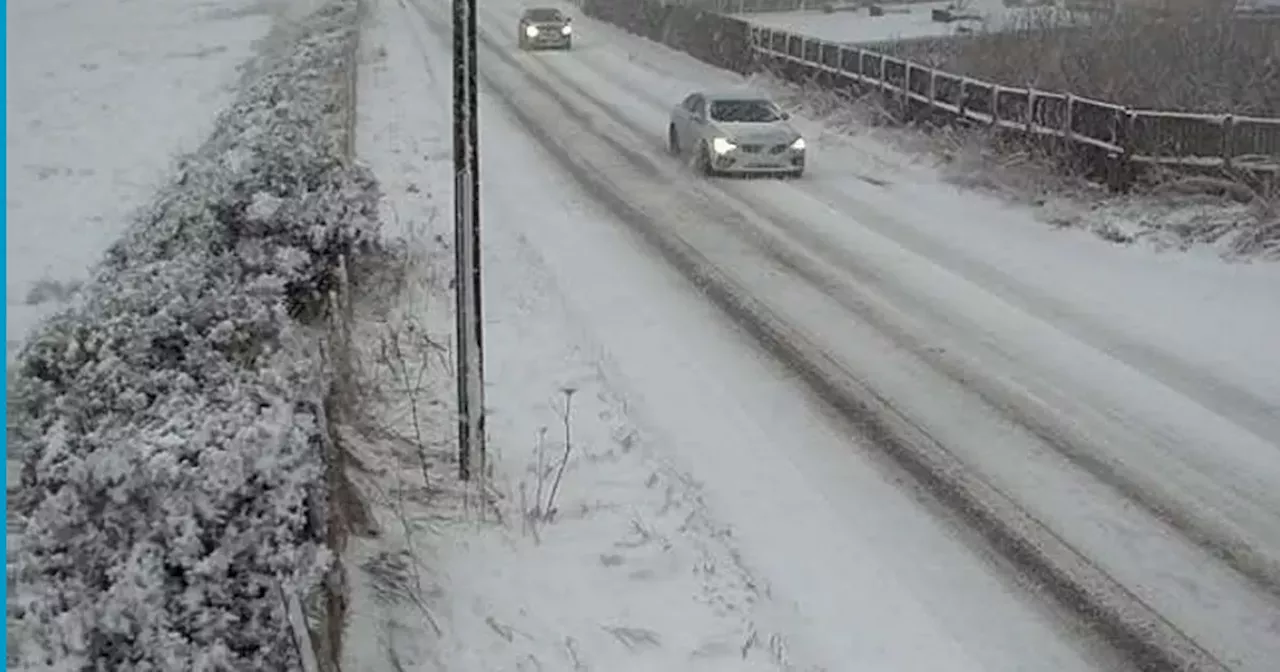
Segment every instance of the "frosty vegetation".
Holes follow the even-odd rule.
[[[935,128],[926,133],[911,132],[919,127],[900,128],[894,113],[884,107],[874,93],[853,99],[810,82],[798,84],[766,72],[752,76],[753,85],[772,92],[784,107],[804,116],[821,121],[826,130],[856,134],[871,133],[888,148],[905,151],[909,157],[930,157],[927,162],[938,167],[940,176],[957,185],[1035,207],[1044,220],[1056,228],[1075,227],[1090,230],[1105,239],[1122,244],[1143,242],[1157,249],[1186,249],[1198,245],[1214,245],[1225,259],[1280,260],[1280,189],[1266,186],[1257,190],[1243,184],[1221,179],[1188,177],[1153,170],[1129,192],[1117,194],[1091,181],[1052,154],[1001,140],[983,129]],[[872,151],[867,158],[890,170],[899,163]]]
[[[884,45],[890,52],[946,71],[1012,86],[1030,86],[1044,91],[1067,92],[1098,100],[1144,109],[1250,115],[1267,117],[1280,116],[1280,25],[1272,21],[1242,21],[1232,15],[1230,3],[1207,4],[1188,0],[1177,0],[1163,4],[1160,14],[1143,7],[1118,8],[1113,13],[1081,23],[1080,18],[1057,11],[1029,11],[1009,30],[983,32],[964,39],[924,40]]]
[[[345,161],[341,144],[346,101],[342,75],[355,39],[356,1],[334,0],[296,26],[281,27],[247,74],[236,102],[219,117],[211,140],[181,163],[179,177],[140,215],[83,288],[76,306],[44,323],[22,352],[10,381],[10,457],[21,460],[21,483],[9,504],[26,525],[22,542],[10,557],[9,666],[25,670],[285,671],[300,669],[299,649],[289,625],[283,595],[306,595],[327,569],[323,402],[330,383],[317,321],[337,258],[377,248],[377,189],[372,174]]]
[[[1245,21],[1233,16],[1229,7],[1176,0],[1159,6],[1120,8],[1100,19],[1051,9],[1030,9],[1011,30],[982,32],[965,37],[910,40],[877,44],[874,49],[949,72],[1010,86],[1073,94],[1141,109],[1223,112],[1264,117],[1280,117],[1280,22]],[[1214,244],[1229,258],[1280,259],[1280,182],[1230,172],[1198,176],[1175,170],[1148,169],[1125,194],[1110,194],[1085,178],[1073,156],[1056,148],[1018,142],[982,128],[930,128],[930,136],[909,141],[913,148],[940,155],[946,176],[960,185],[994,191],[1004,196],[1042,206],[1053,204],[1044,214],[1057,226],[1086,226],[1118,244],[1146,240],[1161,248]],[[897,124],[897,115],[871,94],[851,102],[812,83],[791,84],[767,75],[763,78],[796,108],[817,117],[850,117],[856,126]]]

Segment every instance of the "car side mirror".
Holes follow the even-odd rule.
[[[788,112],[784,111],[781,114],[781,119],[786,120],[790,120],[791,116]]]

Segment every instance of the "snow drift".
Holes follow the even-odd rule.
[[[299,670],[301,652],[291,630],[284,596],[305,596],[316,587],[327,567],[324,401],[330,382],[318,317],[338,258],[377,247],[377,185],[371,173],[347,161],[343,141],[349,114],[345,78],[356,38],[356,0],[333,0],[298,24],[280,28],[247,72],[237,101],[219,116],[212,138],[180,164],[179,176],[138,217],[122,240],[112,247],[73,307],[42,325],[22,352],[10,380],[10,455],[21,462],[20,485],[9,501],[26,528],[18,548],[11,549],[10,666],[33,670]]]

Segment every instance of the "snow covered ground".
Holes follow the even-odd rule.
[[[434,429],[424,442],[413,428],[412,402],[398,394],[383,441],[355,440],[361,490],[373,496],[382,538],[353,540],[349,565],[362,568],[346,642],[349,667],[376,670],[393,655],[407,668],[465,670],[518,669],[837,669],[834,661],[921,671],[946,658],[958,669],[1017,669],[1027,660],[1052,660],[1056,669],[1093,669],[1091,652],[1057,635],[1056,614],[1025,598],[872,464],[851,452],[844,430],[811,407],[799,389],[666,269],[653,264],[610,214],[558,170],[500,106],[485,98],[482,133],[487,151],[485,206],[491,429],[501,523],[485,523],[449,489],[451,466],[438,456],[452,446],[437,428],[448,427],[447,409],[433,407],[422,425]],[[428,258],[411,272],[410,291],[380,326],[366,327],[373,370],[392,334],[422,333],[434,321],[437,341],[448,341],[443,252],[429,233],[449,229],[450,195],[430,192],[448,173],[447,44],[415,14],[377,1],[364,46],[370,61],[362,78],[360,151],[388,181],[389,207],[403,232],[428,248]],[[571,450],[550,523],[523,515],[550,497],[564,449],[564,410],[571,397]],[[429,443],[433,487],[424,488],[413,444]],[[447,368],[437,364],[427,375],[444,384],[420,391],[421,400],[448,396]],[[731,487],[711,495],[693,474],[713,474],[719,464]],[[965,605],[983,599],[991,621],[973,622]],[[408,349],[413,380],[431,348]],[[786,446],[804,446],[809,454],[789,455]],[[794,525],[798,511],[810,522]],[[385,593],[400,595],[387,607]]]
[[[1022,516],[1025,535],[1076,557],[1134,611],[1151,611],[1154,636],[1184,637],[1222,669],[1264,672],[1280,657],[1280,359],[1272,356],[1280,321],[1280,266],[1226,263],[1205,251],[1159,254],[1048,226],[1037,211],[957,188],[937,165],[906,153],[883,135],[797,116],[813,143],[811,173],[803,182],[707,182],[693,176],[662,147],[667,108],[693,88],[741,85],[739,79],[582,17],[574,53],[517,55],[511,42],[516,0],[482,2],[482,145],[492,473],[486,491],[453,479],[449,284],[450,172],[448,13],[442,0],[370,0],[360,85],[359,152],[385,182],[387,229],[407,246],[380,286],[361,288],[357,360],[363,413],[341,428],[357,493],[346,511],[356,530],[344,558],[352,574],[344,669],[537,670],[1124,670],[1110,642],[1046,596],[1042,578],[1014,565],[888,454],[885,426],[917,437],[905,450],[934,451]],[[312,5],[143,0],[56,4],[9,2],[9,352],[35,320],[54,308],[166,175],[171,155],[199,142],[271,13]],[[808,369],[873,394],[883,417],[859,417],[814,391]],[[773,349],[708,299],[731,284],[785,343]],[[702,255],[706,282],[696,287],[652,250],[655,239]],[[840,41],[885,39],[850,29]]]
[[[960,12],[980,19],[945,23],[932,21],[931,10],[946,8],[953,2],[928,2],[897,5],[885,3],[886,14],[878,17],[871,17],[865,9],[846,9],[830,13],[811,11],[756,13],[742,14],[741,18],[762,26],[834,42],[848,44],[872,43],[896,40],[952,36],[961,28],[978,32],[993,32],[1016,26],[1027,19],[1031,12],[1046,12],[1061,11],[1050,8],[1006,8],[1000,0],[974,0]]]
[[[254,42],[266,34],[277,3],[254,0],[96,0],[92,2],[49,2],[45,0],[13,0],[7,3],[7,313],[7,354],[11,357],[35,322],[57,310],[107,247],[118,239],[134,210],[147,202],[171,175],[173,156],[194,149],[207,136],[216,113],[229,101],[239,66],[250,57]]]
[[[772,313],[795,349],[821,353],[829,374],[852,377],[1028,516],[1028,524],[1083,557],[1095,575],[1122,587],[1130,606],[1156,613],[1155,631],[1170,627],[1227,669],[1264,671],[1280,652],[1275,586],[1280,478],[1280,361],[1265,356],[1280,325],[1280,271],[1275,264],[1227,265],[1216,257],[1113,246],[1080,231],[1054,230],[1031,210],[956,188],[935,168],[870,135],[852,135],[800,118],[814,142],[810,176],[799,182],[702,183],[663,153],[666,110],[694,87],[742,84],[727,74],[580,16],[573,53],[516,54],[510,39],[517,2],[481,3],[482,137],[492,494],[461,488],[452,479],[447,297],[450,214],[447,11],[434,0],[375,0],[364,45],[359,151],[388,186],[387,210],[410,243],[399,301],[362,316],[363,367],[370,380],[372,421],[349,429],[355,485],[369,501],[378,533],[353,538],[346,561],[355,572],[345,655],[352,668],[490,669],[1123,669],[1099,638],[1083,632],[889,460],[862,426],[823,404],[802,380],[729,319],[651,251],[649,240],[677,240]],[[556,481],[555,516],[540,515]]]

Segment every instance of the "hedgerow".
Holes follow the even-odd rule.
[[[331,376],[323,352],[323,330],[314,323],[339,258],[378,250],[377,181],[343,154],[342,134],[349,112],[343,78],[356,36],[356,0],[335,0],[299,24],[281,29],[250,70],[233,105],[219,116],[212,138],[180,164],[179,174],[108,253],[72,307],[43,324],[22,351],[9,381],[9,455],[21,462],[21,481],[9,504],[25,528],[10,556],[10,667],[31,670],[296,670],[302,665],[284,599],[312,592],[327,569],[324,402]]]

